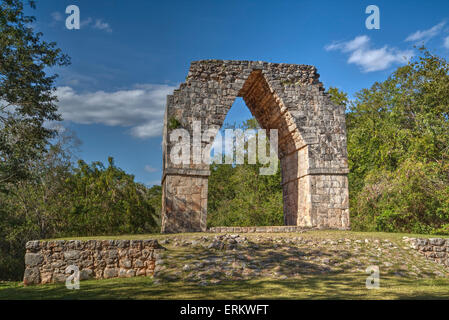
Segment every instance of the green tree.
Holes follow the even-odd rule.
[[[352,226],[360,230],[374,230],[429,233],[443,233],[449,231],[449,76],[449,64],[444,60],[421,47],[421,54],[408,64],[397,69],[386,81],[374,84],[371,88],[360,91],[350,106],[350,110],[347,115],[350,194]]]
[[[2,205],[2,213],[0,217],[0,279],[10,279],[19,280],[23,274],[25,243],[30,240],[60,237],[148,233],[160,231],[160,215],[161,189],[159,185],[149,188],[135,182],[133,177],[114,165],[113,159],[109,157],[109,164],[106,168],[101,162],[95,162],[89,165],[80,160],[75,168],[71,160],[69,137],[61,137],[40,160],[35,162],[33,168],[34,177],[15,183],[8,194],[0,194],[0,201]]]
[[[342,91],[337,88],[333,87],[329,87],[328,91],[327,92],[329,95],[331,100],[337,105],[345,105],[345,106],[349,103],[349,99],[348,98],[347,93],[346,93]]]
[[[57,110],[54,82],[57,76],[47,74],[48,68],[69,65],[69,58],[58,49],[55,43],[42,40],[42,33],[35,31],[31,24],[35,21],[35,17],[25,15],[23,1],[15,0],[1,0],[0,5],[0,190],[4,190],[7,183],[19,181],[29,176],[30,162],[44,153],[49,139],[55,136],[55,131],[44,127],[44,121],[60,120]],[[32,8],[36,7],[34,1],[27,1]]]
[[[225,164],[212,164],[210,168],[212,174],[209,178],[208,191],[208,226],[248,226],[283,225],[283,212],[282,191],[279,161],[275,175],[259,175],[259,169],[263,166],[258,162],[255,164],[248,164],[245,156],[245,163],[237,165]],[[227,124],[223,126],[226,128],[236,128],[244,130],[249,129],[256,129],[261,127],[253,117],[239,126]],[[248,150],[246,142],[244,150]]]
[[[150,202],[150,196],[147,189],[144,185],[134,182],[134,176],[126,173],[121,169],[115,166],[113,158],[109,157],[107,168],[100,162],[95,162],[89,165],[80,160],[77,168],[74,169],[74,173],[66,182],[72,198],[72,204],[65,217],[67,225],[63,232],[68,235],[94,235],[149,233],[157,230],[159,212],[155,212]]]

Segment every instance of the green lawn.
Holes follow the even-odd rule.
[[[182,282],[173,282],[161,284],[154,284],[152,278],[140,277],[125,279],[91,280],[81,282],[80,290],[69,290],[62,284],[45,285],[25,287],[19,283],[0,283],[0,299],[449,299],[449,279],[426,279],[420,280],[406,279],[399,277],[381,277],[380,289],[366,289],[365,284],[366,275],[341,274],[323,277],[313,276],[302,279],[294,279],[280,280],[266,279],[243,281],[232,281],[206,286]]]

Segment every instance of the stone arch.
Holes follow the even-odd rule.
[[[192,137],[194,133],[193,121],[201,121],[201,133],[208,127],[220,128],[236,97],[242,97],[253,115],[264,129],[278,129],[279,147],[278,153],[281,163],[285,225],[339,229],[349,229],[349,223],[346,136],[344,106],[335,106],[325,93],[314,66],[247,61],[204,60],[192,62],[186,80],[173,94],[168,96],[164,120],[163,143],[162,212],[162,232],[206,231],[208,177],[210,173],[208,165],[203,163],[174,164],[169,157],[175,143],[170,141],[169,137],[172,130],[178,127],[185,129]],[[201,141],[204,148],[209,141]],[[192,153],[193,144],[188,146]]]

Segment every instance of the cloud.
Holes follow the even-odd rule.
[[[67,129],[67,128],[63,126],[60,122],[50,121],[45,121],[44,123],[44,127],[49,129],[54,130],[61,134],[62,133],[64,133]]]
[[[95,85],[98,85],[99,81],[99,75],[94,76],[90,76],[76,72],[71,68],[67,69],[63,69],[58,72],[59,76],[59,85],[62,86],[77,87],[90,88]]]
[[[106,22],[101,19],[95,19],[91,17],[87,17],[86,19],[80,21],[80,29],[85,28],[89,26],[94,29],[100,30],[108,32],[112,32],[112,28],[110,24]],[[51,14],[53,21],[52,25],[55,26],[56,24],[65,20],[66,16],[61,13],[57,11],[51,13]]]
[[[58,87],[56,93],[59,100],[59,110],[64,120],[82,124],[102,124],[112,126],[130,127],[130,133],[134,136],[140,138],[147,138],[161,135],[163,126],[163,118],[165,110],[166,96],[171,93],[176,88],[168,85],[146,84],[136,85],[131,89],[111,92],[100,91],[83,93],[79,93],[69,86]]]
[[[370,40],[368,36],[358,36],[353,40],[346,42],[337,42],[330,45],[326,46],[326,50],[328,51],[335,50],[340,50],[344,52],[348,52],[356,50],[365,46],[369,43]]]
[[[88,19],[82,20],[81,19],[80,26],[81,28],[86,27],[94,20],[90,17],[86,18]]]
[[[150,165],[146,165],[144,168],[145,171],[149,173],[153,173],[159,171],[157,168],[154,168]]]
[[[106,31],[107,32],[112,32],[112,29],[108,23],[102,21],[101,19],[97,19],[94,25],[93,24],[93,28]]]
[[[369,72],[385,70],[395,63],[406,63],[413,56],[413,51],[409,50],[402,51],[397,49],[386,46],[376,49],[371,47],[370,42],[370,38],[365,35],[363,36],[359,36],[350,41],[344,42],[336,42],[325,47],[327,51],[337,50],[349,54],[348,63],[358,65],[365,72]]]
[[[57,12],[52,12],[51,14],[52,18],[54,21],[59,22],[63,20],[63,15],[59,12],[55,11]]]
[[[425,30],[419,30],[412,34],[407,37],[405,41],[412,42],[425,41],[423,42],[427,41],[436,36],[441,32],[446,23],[445,20],[429,29]]]
[[[150,120],[150,121],[144,124],[136,126],[131,129],[131,134],[136,137],[144,138],[157,136],[161,135],[163,126],[162,121],[163,120]]]
[[[95,19],[95,23],[94,20],[91,16],[80,22],[81,29],[83,27],[91,26],[94,29],[105,31],[110,33],[111,31],[112,33],[112,29],[109,23],[105,22],[101,19]]]
[[[443,46],[448,49],[449,49],[449,36],[445,38],[444,41]]]

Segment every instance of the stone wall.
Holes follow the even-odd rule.
[[[298,226],[259,226],[257,227],[212,227],[207,230],[210,233],[299,233],[311,230],[310,228],[306,228]]]
[[[439,238],[428,238],[430,239],[422,238],[412,238],[404,237],[404,241],[409,244],[410,247],[418,251],[422,254],[428,259],[444,265],[449,267],[449,239]]]
[[[156,240],[90,240],[86,241],[70,240],[62,241],[31,241],[26,244],[24,285],[64,282],[69,275],[66,271],[67,266],[76,266],[80,271],[80,280],[121,277],[150,276],[154,274],[155,265],[159,254],[159,250],[163,249]]]
[[[208,164],[194,162],[180,164],[172,162],[170,156],[172,150],[178,151],[179,141],[170,141],[170,135],[174,129],[184,129],[192,136],[195,129],[193,124],[196,120],[201,122],[200,134],[202,151],[215,137],[204,136],[207,130],[220,128],[236,97],[242,97],[255,118],[268,135],[273,128],[278,131],[278,155],[281,163],[285,225],[338,229],[349,229],[349,212],[347,176],[348,172],[345,114],[345,107],[334,105],[325,91],[314,66],[253,61],[203,60],[192,62],[185,82],[168,97],[165,113],[163,137],[162,218],[162,232],[179,232],[206,231],[207,199],[207,180],[210,173]],[[193,154],[195,144],[189,143],[188,150]]]

